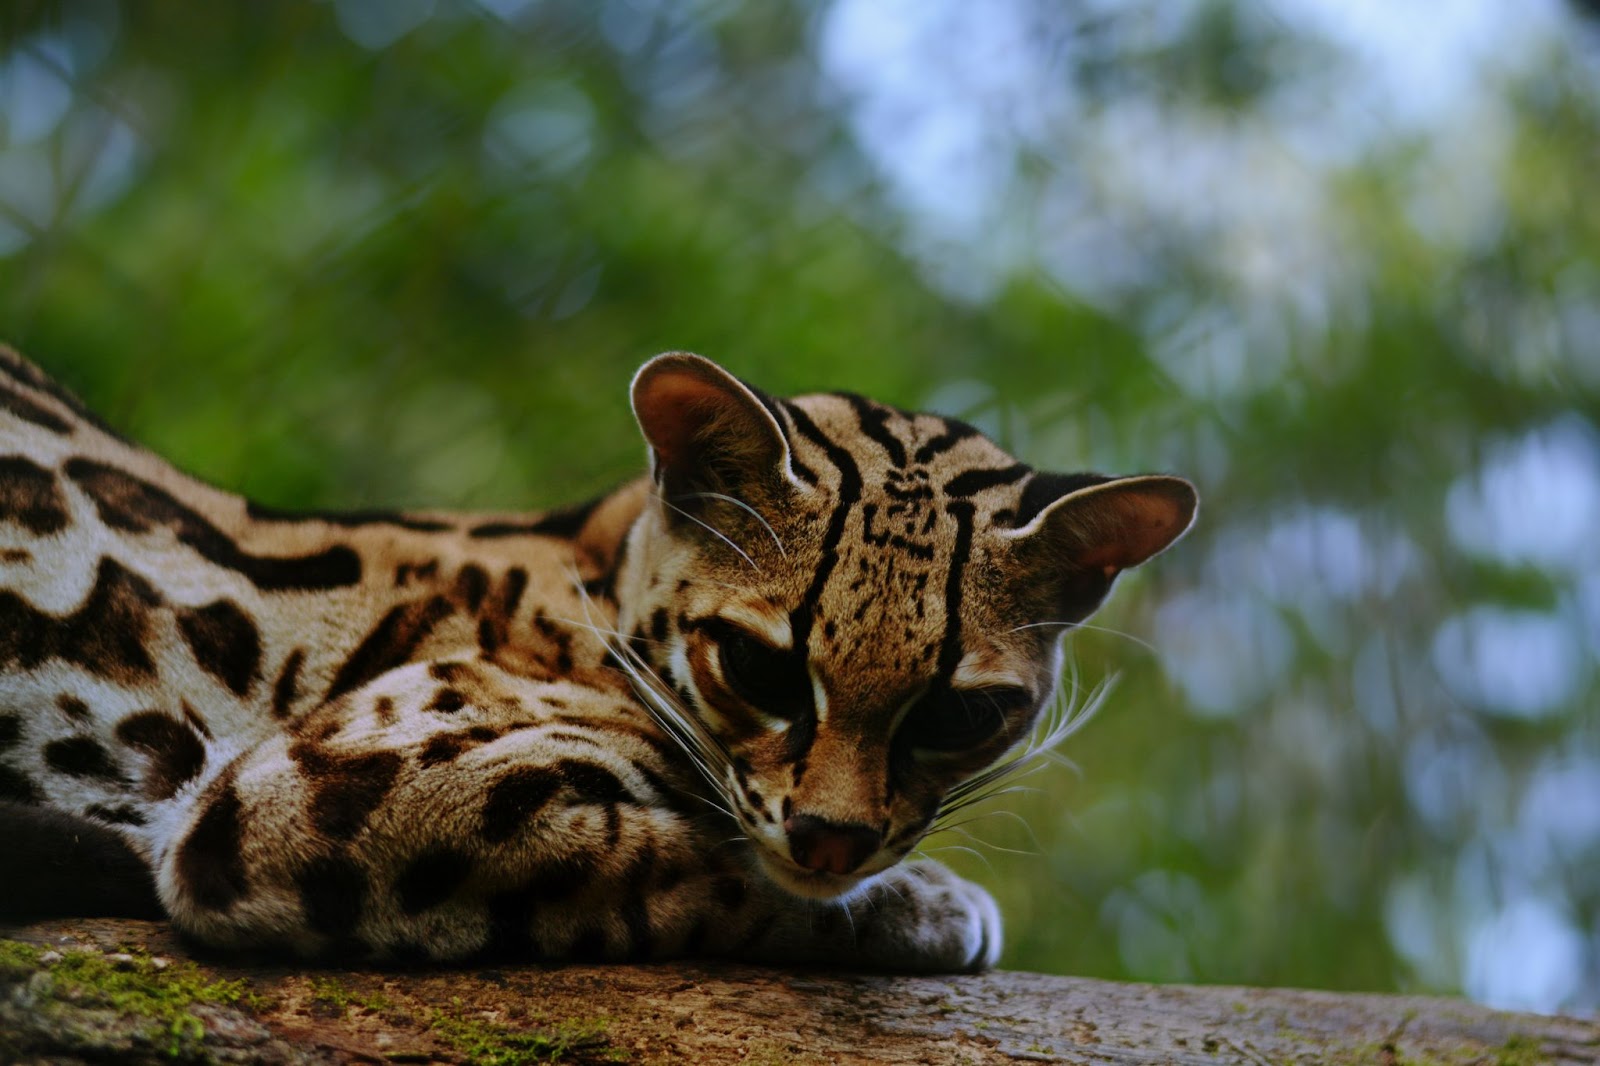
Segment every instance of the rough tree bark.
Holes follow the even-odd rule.
[[[913,978],[701,964],[642,967],[505,967],[397,972],[324,970],[192,958],[160,923],[76,920],[0,931],[0,1062],[38,1064],[137,1063],[462,1063],[497,1066],[536,1062],[672,1064],[982,1064],[1027,1061],[1093,1064],[1477,1064],[1483,1066],[1600,1062],[1600,1024],[1584,1020],[1496,1012],[1454,1000],[1263,989],[1138,985],[1010,972],[968,977]]]

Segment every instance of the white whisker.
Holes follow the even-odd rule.
[[[1041,794],[1042,790],[1030,786],[1010,785],[1011,786],[986,791],[963,798],[952,804],[948,804],[941,808],[941,816],[947,816],[982,802],[1011,795]]]
[[[993,851],[1032,857],[1042,856],[1042,848],[1024,819],[1010,811],[991,811],[943,828],[940,832],[952,832]],[[967,831],[965,826],[998,815],[1010,815],[1026,830],[1033,845],[1031,850],[1005,847],[983,839]],[[948,845],[958,847],[961,845]]]
[[[572,577],[586,621],[569,623],[588,630],[598,636],[628,678],[635,694],[657,724],[682,750],[689,761],[711,787],[712,793],[723,803],[701,794],[698,799],[736,823],[735,802],[728,794],[724,780],[731,758],[720,741],[691,710],[680,705],[675,694],[621,633],[595,624],[589,595],[584,591],[580,577],[574,572]]]
[[[1013,627],[1009,632],[1013,633],[1035,628],[1054,627],[1065,629],[1074,629],[1087,630],[1105,633],[1123,638],[1147,650],[1153,654],[1159,654],[1159,651],[1154,644],[1131,633],[1086,622],[1078,622],[1046,621]]]
[[[1032,839],[1032,831],[1024,819],[1012,811],[1003,809],[966,813],[978,805],[1007,796],[1039,791],[1020,782],[1053,764],[1077,768],[1071,761],[1052,749],[1083,726],[1103,704],[1114,684],[1116,678],[1110,678],[1084,691],[1074,662],[1069,670],[1064,685],[1040,719],[1026,743],[1014,754],[950,790],[928,832],[962,831],[961,827],[997,815],[1019,821]],[[1002,851],[1014,850],[992,845],[964,833],[975,842]]]
[[[856,927],[853,913],[849,902],[841,902],[838,905],[843,912],[850,929],[852,944],[858,942],[859,936]]]
[[[662,503],[692,521],[723,541],[749,565],[759,573],[761,569],[738,545],[722,532],[686,510],[674,504],[669,500],[662,498]]]
[[[678,497],[682,498],[706,498],[720,500],[731,504],[749,513],[768,532],[781,555],[787,558],[787,553],[779,537],[764,517],[752,507],[746,503],[732,496],[720,493],[707,491],[694,494],[690,497]]]
[[[946,844],[934,847],[922,848],[918,850],[917,854],[922,857],[932,859],[931,852],[956,851],[963,852],[972,856],[982,863],[992,876],[995,872],[992,864],[986,855],[974,848],[958,844]]]

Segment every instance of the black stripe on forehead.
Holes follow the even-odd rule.
[[[889,418],[896,413],[893,409],[883,406],[854,393],[839,393],[835,395],[848,402],[854,410],[863,433],[886,450],[893,467],[903,468],[908,464],[904,444],[889,431],[887,424]]]
[[[799,433],[822,450],[838,470],[839,480],[837,495],[824,537],[817,571],[801,602],[791,613],[792,646],[798,650],[806,647],[814,619],[815,607],[836,563],[850,509],[860,500],[863,484],[859,469],[849,452],[826,436],[803,410],[791,403],[784,402],[783,406]]]
[[[960,600],[964,574],[971,553],[974,531],[974,504],[965,500],[952,500],[946,504],[945,510],[957,523],[956,536],[946,576],[945,603],[945,632],[937,666],[937,684],[947,684],[958,666],[963,654],[961,641]]]
[[[953,447],[960,442],[981,435],[979,430],[967,423],[953,418],[941,418],[946,427],[944,431],[922,444],[917,450],[913,458],[916,463],[923,464]]]
[[[943,484],[943,492],[950,497],[963,498],[991,488],[1012,484],[1033,473],[1032,468],[1020,462],[1004,468],[977,468],[965,470]]]

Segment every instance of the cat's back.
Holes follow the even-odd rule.
[[[587,582],[597,623],[608,624],[607,579],[638,503],[639,489],[545,515],[278,511],[202,482],[111,429],[40,368],[0,346],[0,766],[0,799],[132,815],[123,798],[149,786],[154,763],[171,769],[154,777],[190,781],[210,748],[233,749],[293,723],[323,704],[406,662],[479,651],[533,664],[549,656],[551,618],[583,618],[580,587]]]

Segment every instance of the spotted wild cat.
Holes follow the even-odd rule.
[[[9,857],[0,913],[164,911],[184,934],[211,945],[352,958],[461,958],[485,953],[554,960],[716,955],[777,962],[814,960],[911,970],[965,970],[992,964],[1001,945],[998,913],[987,893],[931,862],[903,862],[940,815],[986,781],[981,772],[1025,738],[1058,684],[1060,630],[1094,610],[1119,572],[1166,548],[1189,526],[1197,501],[1181,478],[1045,474],[1018,462],[965,424],[840,394],[774,400],[693,354],[665,354],[646,363],[633,381],[632,404],[650,452],[652,475],[585,505],[537,515],[279,513],[196,481],[109,430],[36,367],[0,348],[0,848]]]

